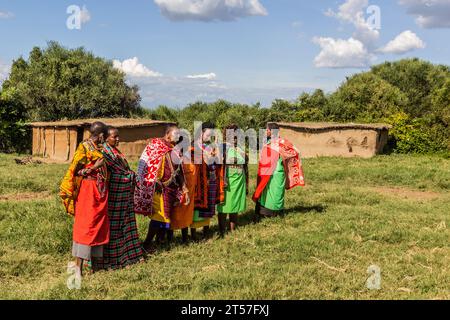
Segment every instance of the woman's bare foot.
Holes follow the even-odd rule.
[[[148,255],[154,254],[156,251],[156,249],[153,243],[152,242],[148,243],[144,243],[146,242],[142,243],[142,247],[144,251],[145,254]]]

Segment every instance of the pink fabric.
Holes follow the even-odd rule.
[[[305,180],[299,153],[292,143],[285,139],[276,139],[264,147],[261,153],[260,161],[258,170],[257,187],[252,199],[256,202],[260,198],[270,179],[277,165],[278,161],[281,155],[286,176],[286,189],[289,190],[299,186],[305,186]]]
[[[146,147],[140,159],[137,175],[137,182],[134,197],[134,209],[136,213],[148,216],[152,215],[152,203],[159,170],[160,170],[163,158],[168,152],[171,152],[172,148],[161,139],[153,139]]]

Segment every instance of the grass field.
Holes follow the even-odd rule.
[[[170,249],[163,249],[143,263],[120,271],[98,273],[84,277],[82,289],[70,291],[66,286],[66,267],[70,260],[72,218],[65,215],[57,196],[58,186],[67,166],[52,164],[21,166],[15,164],[12,156],[0,155],[0,298],[5,299],[450,299],[450,160],[432,156],[380,156],[369,160],[328,158],[304,160],[304,166],[308,184],[307,188],[293,190],[287,194],[287,215],[255,224],[251,224],[252,204],[249,200],[248,213],[241,218],[242,226],[236,233],[219,240],[216,236],[209,241],[185,246],[177,244]],[[368,267],[374,264],[382,269],[382,290],[368,290],[365,285]],[[147,220],[139,218],[139,230],[142,238],[146,234]]]

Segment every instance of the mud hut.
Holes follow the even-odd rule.
[[[166,126],[169,122],[158,121],[139,119],[133,119],[115,118],[113,119],[89,119],[68,121],[48,122],[39,122],[31,123],[32,133],[32,152],[33,156],[41,157],[57,161],[70,161],[79,143],[89,137],[89,128],[92,123],[96,121],[101,121],[108,125],[116,127],[120,130],[121,143],[119,149],[129,158],[136,158],[140,156],[150,138],[163,136]]]
[[[369,158],[381,153],[388,142],[388,134],[390,126],[383,124],[355,124],[351,123],[347,124],[331,123],[277,123],[280,127],[280,134],[299,148],[303,157],[307,158],[323,156],[352,157],[358,157]]]

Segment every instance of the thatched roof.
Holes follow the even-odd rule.
[[[289,123],[285,122],[276,122],[280,127],[285,128],[290,128],[297,129],[301,131],[311,132],[335,130],[347,130],[351,129],[368,130],[375,130],[377,131],[388,130],[392,128],[390,125],[384,124],[366,124],[344,123],[325,123],[299,122]]]
[[[113,126],[119,128],[126,128],[143,127],[154,126],[163,124],[172,124],[172,122],[159,121],[143,119],[116,118],[115,118],[105,118],[101,119],[86,119],[70,120],[51,122],[35,122],[28,124],[32,127],[83,127],[90,126],[94,122],[98,121],[103,122],[108,125]]]

